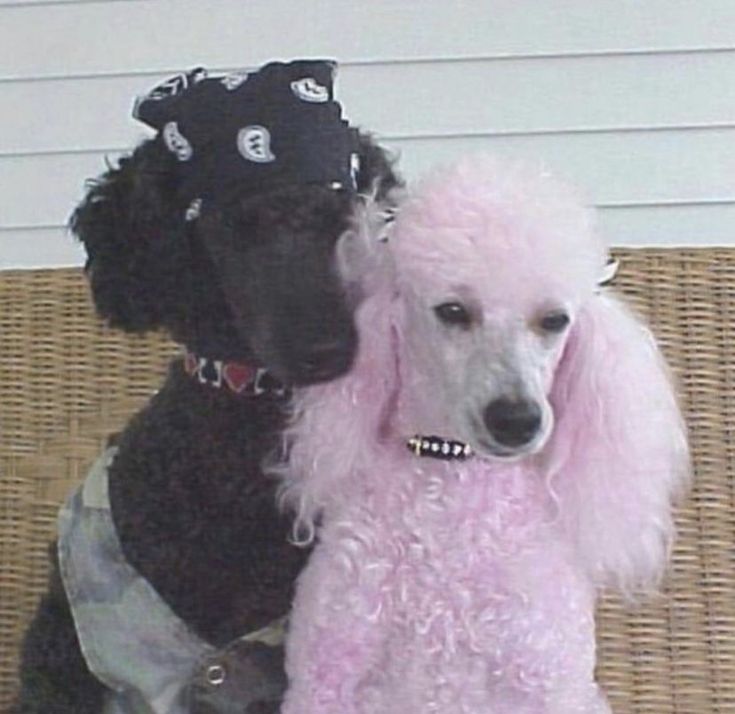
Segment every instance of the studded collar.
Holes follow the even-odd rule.
[[[472,450],[469,444],[454,440],[450,440],[435,436],[429,436],[415,435],[406,441],[406,445],[416,456],[433,458],[443,460],[463,460],[472,455]]]

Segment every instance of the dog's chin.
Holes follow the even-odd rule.
[[[488,460],[505,463],[513,463],[535,455],[541,451],[548,441],[549,434],[544,430],[531,441],[519,447],[508,447],[498,443],[486,434],[479,435],[475,434],[468,441],[475,455]]]
[[[354,363],[356,352],[356,342],[345,341],[345,345],[340,345],[331,351],[314,354],[295,350],[290,344],[274,346],[269,344],[258,344],[255,340],[251,340],[251,347],[256,363],[263,365],[276,380],[291,387],[307,387],[334,380],[346,375]]]
[[[506,463],[510,463],[519,461],[530,454],[526,449],[512,449],[483,440],[478,439],[469,442],[475,456],[488,460]]]
[[[272,375],[283,383],[295,387],[306,387],[338,379],[348,373],[354,361],[354,357],[349,351],[328,359],[316,361],[309,363],[295,363],[274,359],[270,361],[269,369]]]

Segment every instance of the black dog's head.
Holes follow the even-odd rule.
[[[88,193],[71,218],[71,229],[86,247],[88,273],[97,310],[110,325],[137,333],[161,327],[196,353],[222,359],[254,360],[268,367],[279,379],[297,385],[332,379],[348,370],[357,346],[350,302],[335,265],[335,245],[349,225],[359,197],[355,193],[312,184],[284,184],[232,192],[205,207],[197,220],[185,221],[186,207],[179,189],[175,158],[158,137],[147,141],[90,185]],[[388,201],[388,191],[399,184],[386,154],[367,136],[361,136],[358,193],[376,190],[378,200]]]

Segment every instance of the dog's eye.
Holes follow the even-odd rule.
[[[539,326],[544,332],[558,333],[562,332],[570,323],[570,317],[565,311],[554,311],[543,316],[540,321]]]
[[[434,311],[440,321],[448,325],[455,325],[463,327],[468,327],[472,321],[471,315],[465,306],[457,302],[447,302],[434,307]]]

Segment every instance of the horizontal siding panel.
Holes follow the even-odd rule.
[[[82,248],[65,230],[58,228],[49,229],[0,231],[0,270],[19,268],[23,269],[83,265],[85,256]]]
[[[700,206],[674,206],[601,209],[599,222],[601,233],[611,245],[649,246],[697,246],[712,245],[735,246],[735,205],[704,205]]]
[[[572,128],[603,128],[723,124],[735,120],[735,92],[731,91],[731,79],[735,74],[735,52],[708,54],[573,58],[538,60],[478,61],[344,67],[339,79],[338,94],[351,120],[383,135],[459,134],[492,132],[557,131]],[[153,86],[157,78],[116,78],[0,84],[0,152],[125,147],[143,135],[145,129],[129,118],[134,96]]]
[[[0,193],[0,227],[23,226],[64,225],[74,207],[84,195],[84,185],[87,179],[96,177],[106,170],[104,156],[96,154],[29,157],[18,159],[0,159],[0,176],[4,191]]]
[[[599,212],[599,224],[601,232],[611,245],[647,246],[656,245],[735,245],[735,206],[688,206],[678,207],[619,209],[604,209]],[[82,248],[62,229],[41,229],[37,230],[0,230],[0,269],[74,266],[84,264],[84,254]]]
[[[728,130],[651,132],[521,136],[469,137],[387,141],[386,146],[400,155],[399,168],[411,182],[438,164],[451,162],[463,156],[490,153],[544,162],[554,171],[567,177],[586,191],[592,201],[599,204],[641,202],[703,201],[715,198],[735,201],[735,128]],[[83,184],[86,179],[97,176],[105,170],[105,157],[101,154],[51,155],[0,159],[0,173],[5,190],[0,193],[0,225],[39,225],[64,223],[73,207],[83,195]],[[33,200],[42,195],[43,201]]]
[[[735,4],[730,0],[701,0],[695,4],[665,0],[638,2],[611,0],[567,0],[560,4],[545,0],[475,0],[404,2],[381,0],[361,3],[338,0],[219,0],[215,3],[170,1],[77,3],[0,8],[0,77],[150,70],[166,71],[197,62],[219,66],[253,65],[273,57],[332,56],[352,62],[391,59],[444,58],[493,55],[534,54],[735,46]],[[42,51],[20,52],[27,44]]]
[[[735,128],[705,131],[671,131],[552,135],[463,137],[434,140],[423,139],[388,142],[388,146],[399,152],[401,168],[410,179],[420,176],[438,165],[449,163],[460,157],[485,153],[532,161],[540,161],[581,188],[593,203],[600,204],[641,202],[703,201],[715,197],[735,202]]]
[[[0,0],[0,9],[13,7],[28,8],[30,5],[35,7],[40,6],[70,5],[74,4],[81,5],[93,3],[127,2],[146,1],[148,0]]]

